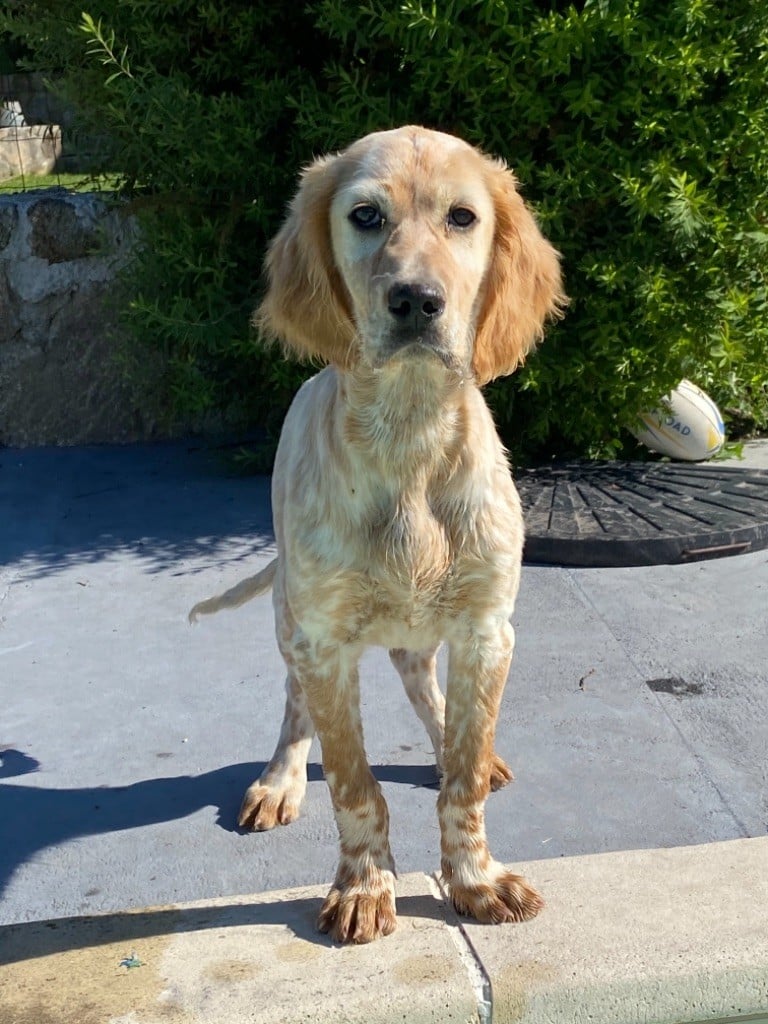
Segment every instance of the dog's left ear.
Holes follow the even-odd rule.
[[[487,160],[487,183],[494,202],[496,222],[491,262],[484,284],[484,295],[477,326],[472,366],[477,384],[482,385],[498,377],[512,373],[542,336],[546,321],[560,317],[567,301],[562,288],[558,253],[544,238],[517,190],[515,177],[502,161]]]

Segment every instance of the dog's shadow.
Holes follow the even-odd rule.
[[[219,932],[232,928],[277,925],[287,928],[295,938],[330,949],[336,945],[329,937],[317,931],[316,922],[321,903],[320,898],[270,899],[261,896],[250,902],[247,897],[242,901],[222,902],[217,905],[176,908],[171,907],[29,922],[8,926],[4,930],[4,940],[0,947],[0,966],[46,957],[74,950],[94,948],[107,944],[123,945],[128,951],[135,946],[140,954],[142,940],[160,936],[215,930]],[[453,909],[435,897],[426,894],[397,897],[397,908],[400,915],[435,921],[456,923]]]
[[[51,788],[0,781],[0,820],[3,824],[5,837],[0,846],[0,895],[16,869],[46,848],[82,837],[147,826],[183,818],[205,807],[217,807],[217,825],[228,832],[243,832],[236,823],[241,793],[264,771],[265,761],[230,765],[196,776],[186,775],[151,779],[116,787]],[[376,765],[371,769],[378,780],[417,787],[437,785],[435,768],[429,765]],[[0,750],[0,780],[36,773],[40,766],[37,760],[17,749]],[[322,766],[311,762],[308,766],[309,781],[323,780]]]

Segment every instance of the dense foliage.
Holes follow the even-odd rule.
[[[6,75],[13,74],[17,69],[19,62],[29,57],[29,53],[23,43],[23,41],[16,37],[4,32],[0,28],[0,75]],[[0,100],[4,97],[0,96]]]
[[[768,426],[768,201],[768,10],[762,0],[587,0],[578,4],[543,0],[405,0],[395,5],[376,0],[310,0],[301,8],[275,0],[125,0],[88,0],[88,14],[68,0],[9,0],[0,26],[26,41],[37,67],[56,75],[109,145],[105,159],[124,174],[127,192],[143,215],[147,242],[139,261],[130,316],[137,336],[170,354],[174,397],[182,407],[223,408],[242,420],[277,425],[300,374],[257,346],[247,328],[266,240],[276,228],[299,167],[320,152],[339,148],[364,132],[411,121],[453,132],[510,161],[563,260],[570,311],[520,373],[489,388],[506,439],[529,454],[572,451],[597,455],[616,454],[630,437],[620,429],[685,375],[707,389],[738,426]]]

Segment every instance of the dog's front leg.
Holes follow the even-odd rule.
[[[297,675],[306,695],[310,712],[321,743],[324,769],[330,791],[340,838],[340,860],[334,884],[320,911],[318,928],[340,942],[366,943],[381,935],[390,934],[395,928],[394,864],[388,840],[389,820],[387,806],[378,783],[370,771],[365,755],[360,715],[357,664],[359,652],[311,642],[304,638],[293,647]]]
[[[442,874],[450,889],[452,901],[458,912],[485,922],[521,921],[535,916],[544,904],[539,895],[523,878],[508,871],[490,856],[485,833],[484,806],[488,793],[497,716],[514,646],[514,631],[507,621],[492,620],[483,623],[466,625],[450,643],[445,729],[444,772],[438,803],[438,814],[441,828]]]

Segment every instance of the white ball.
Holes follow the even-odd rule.
[[[725,430],[721,414],[717,406],[707,394],[688,380],[683,380],[665,399],[662,407],[640,415],[643,426],[633,431],[635,437],[653,451],[679,460],[692,461],[706,460],[719,452],[725,441]]]

